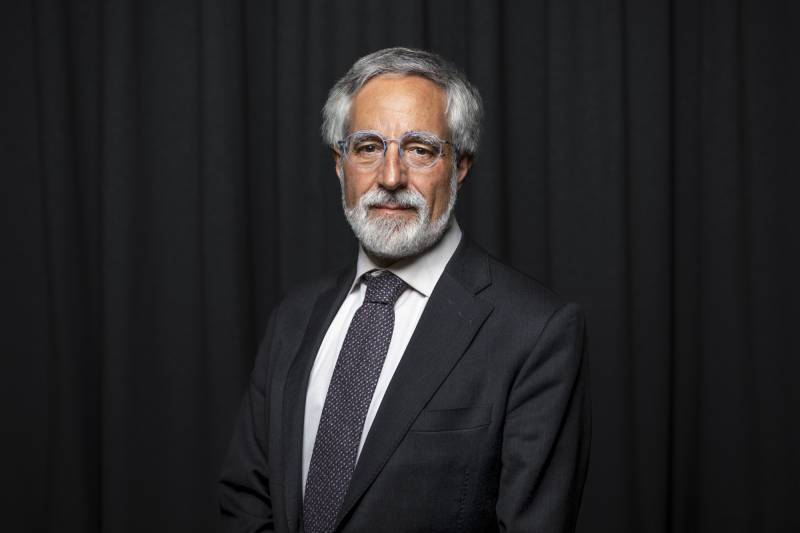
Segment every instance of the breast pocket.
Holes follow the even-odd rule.
[[[491,421],[491,405],[481,405],[471,407],[448,409],[424,410],[419,416],[410,429],[410,432],[420,433],[425,432],[437,432],[467,430],[488,426]]]

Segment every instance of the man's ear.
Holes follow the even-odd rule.
[[[463,155],[459,158],[456,169],[457,187],[459,190],[468,173],[472,165],[473,161],[473,156],[466,154],[468,155]]]
[[[335,166],[335,171],[340,180],[343,178],[342,172],[342,165],[341,154],[335,149],[331,147],[331,154],[334,160]]]

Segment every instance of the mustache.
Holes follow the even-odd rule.
[[[365,208],[375,207],[379,205],[388,206],[394,208],[412,208],[418,210],[424,208],[426,205],[424,197],[418,192],[406,189],[394,191],[390,191],[382,188],[378,188],[364,194],[360,200],[360,204]]]

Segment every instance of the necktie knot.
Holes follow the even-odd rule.
[[[406,283],[396,275],[388,271],[384,270],[377,274],[368,273],[364,275],[363,279],[367,286],[365,298],[365,302],[379,303],[393,305],[407,287]]]

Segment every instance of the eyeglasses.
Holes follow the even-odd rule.
[[[337,143],[344,158],[362,169],[377,168],[384,160],[389,142],[397,142],[400,158],[407,167],[419,169],[429,168],[436,164],[444,152],[444,145],[450,143],[429,132],[407,132],[399,138],[385,138],[377,131],[356,131]]]

